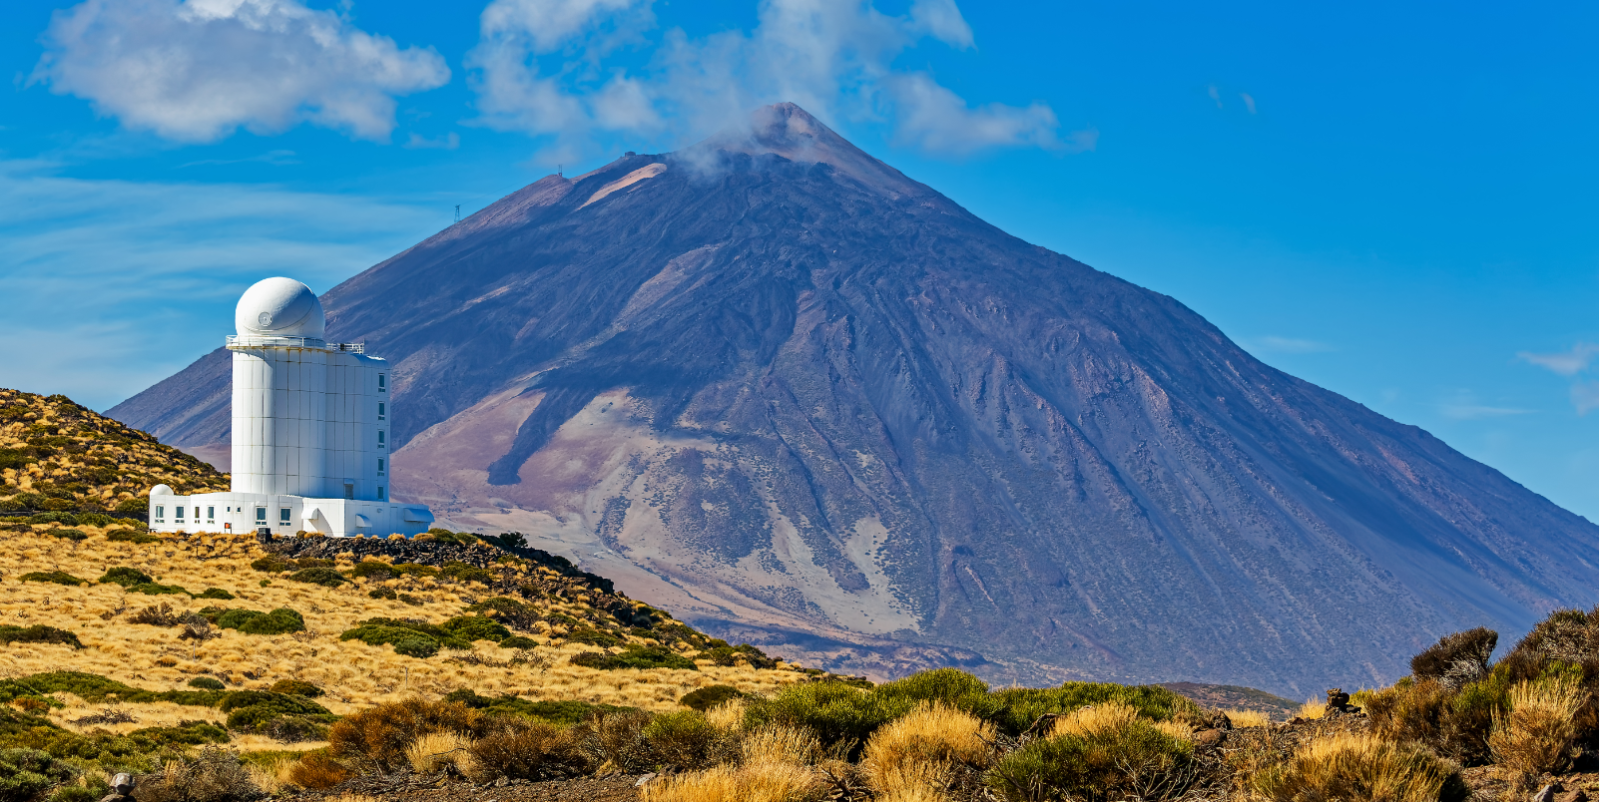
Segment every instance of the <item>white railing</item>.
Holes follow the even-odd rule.
[[[231,350],[237,350],[255,348],[297,348],[336,351],[360,354],[365,353],[365,343],[328,343],[322,339],[298,337],[248,336],[230,335],[225,338],[226,347]]]

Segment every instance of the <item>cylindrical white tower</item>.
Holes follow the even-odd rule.
[[[319,300],[306,284],[277,276],[255,283],[241,298],[236,309],[236,336],[228,339],[228,347],[233,353],[231,488],[236,492],[317,497],[327,496],[325,426],[328,352],[324,341],[325,317]]]

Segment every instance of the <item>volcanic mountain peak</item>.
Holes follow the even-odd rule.
[[[932,663],[964,663],[997,680],[1125,679],[1223,681],[1303,695],[1335,684],[1384,684],[1407,669],[1397,662],[1444,632],[1485,624],[1514,633],[1557,607],[1595,604],[1597,528],[1425,434],[1260,363],[1184,305],[1008,235],[854,147],[797,106],[758,109],[751,126],[667,155],[631,155],[578,178],[546,177],[327,293],[330,338],[366,341],[394,365],[393,486],[461,527],[517,531],[730,640],[751,641],[834,668],[889,676]],[[227,354],[220,351],[112,410],[114,416],[195,451],[227,449]]]

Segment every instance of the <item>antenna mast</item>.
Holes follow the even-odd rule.
[[[459,223],[461,219],[460,210],[460,205],[455,205],[455,216],[454,223]]]

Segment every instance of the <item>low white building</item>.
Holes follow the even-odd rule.
[[[233,356],[231,491],[178,497],[164,484],[150,491],[149,528],[166,532],[251,532],[266,529],[277,535],[306,531],[335,536],[425,532],[434,518],[426,506],[397,504],[389,500],[389,425],[394,412],[390,403],[387,361],[364,354],[361,344],[325,343],[325,316],[319,300],[306,285],[288,278],[269,278],[250,287],[236,307],[236,335],[226,339]]]

